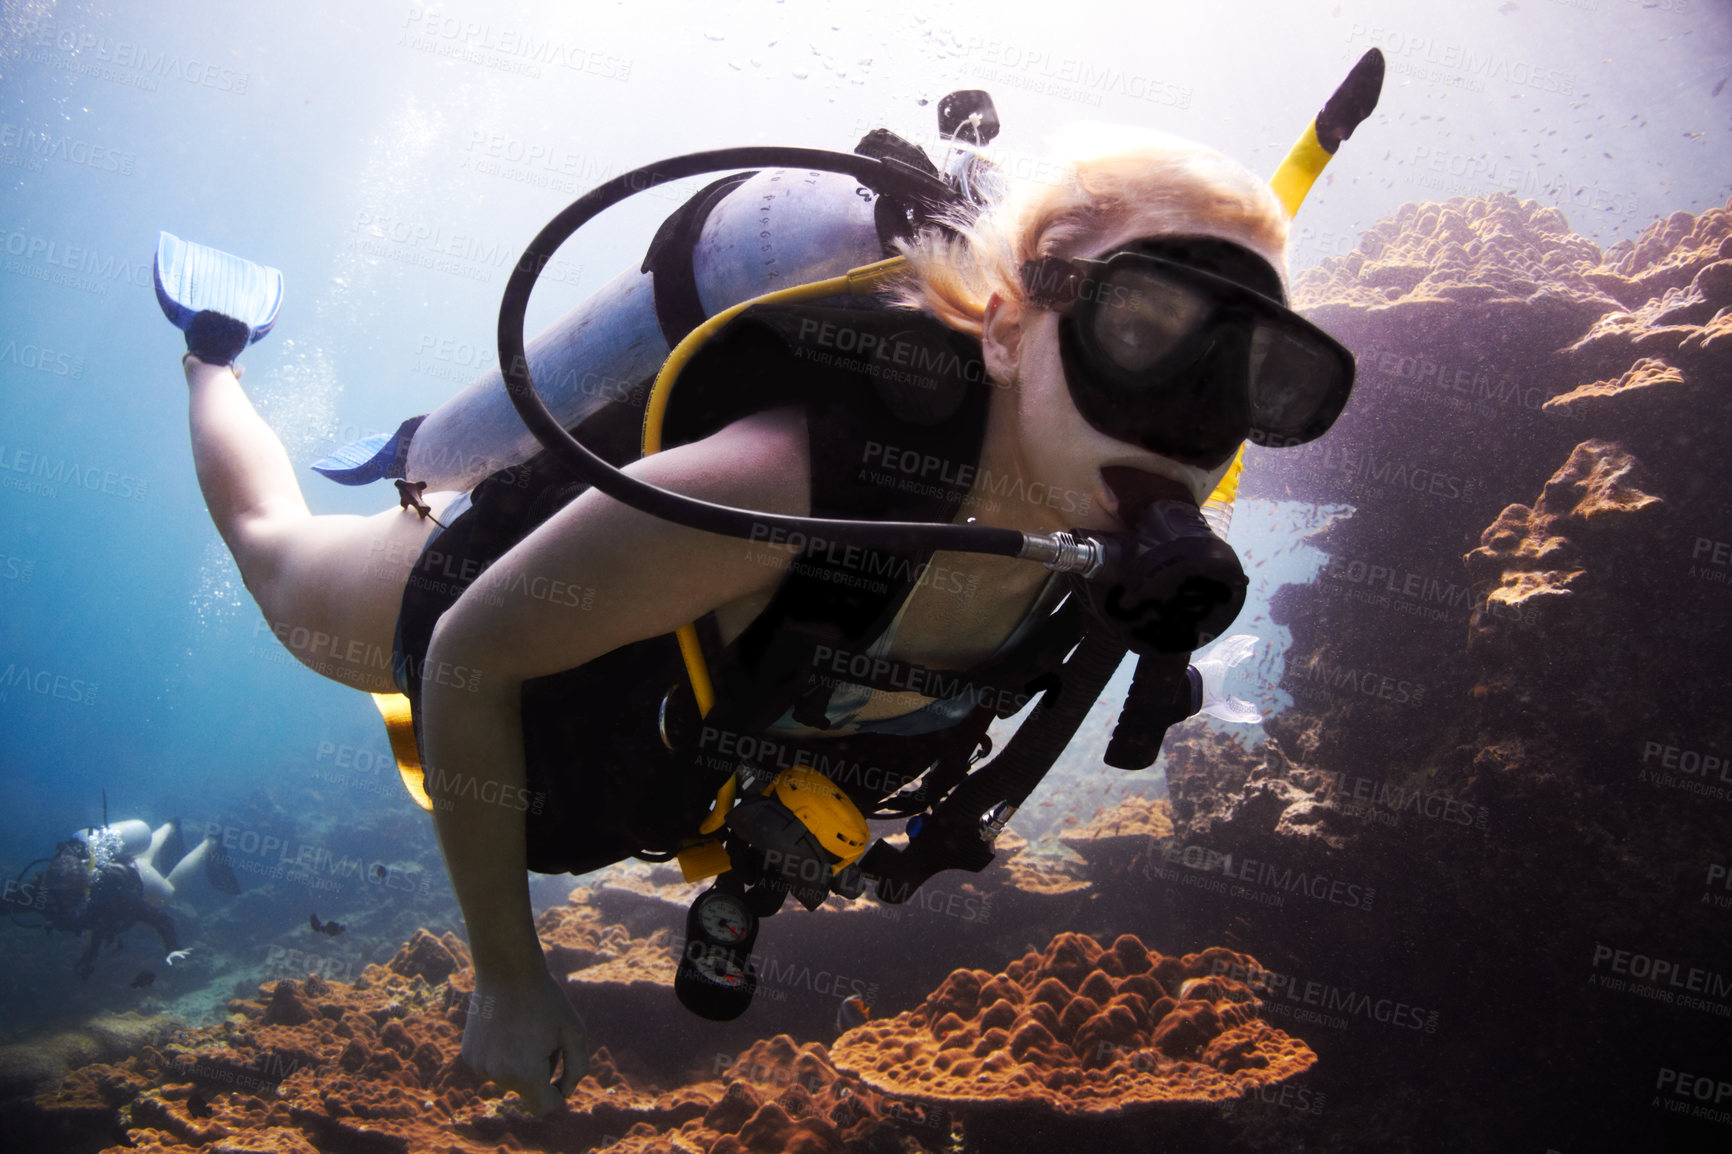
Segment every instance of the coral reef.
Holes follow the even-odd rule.
[[[1636,486],[1641,466],[1632,456],[1607,441],[1591,440],[1579,444],[1561,469],[1553,476],[1532,508],[1518,504],[1508,506],[1482,535],[1480,546],[1465,557],[1470,575],[1490,588],[1474,622],[1483,629],[1491,627],[1503,617],[1524,612],[1532,598],[1569,598],[1572,583],[1587,574],[1583,557],[1584,536],[1592,532],[1594,519],[1638,512],[1660,500]]]
[[[1086,822],[1062,828],[1055,840],[1067,853],[1082,861],[1079,867],[1067,870],[1060,861],[1050,864],[1051,884],[1090,885],[1090,878],[1102,878],[1122,871],[1158,852],[1159,844],[1172,838],[1172,806],[1164,799],[1150,799],[1138,794],[1128,794],[1114,804],[1103,806]],[[1031,887],[1042,878],[1019,883]]]
[[[121,1062],[86,1066],[36,1100],[49,1128],[69,1116],[110,1118],[136,1148],[494,1150],[507,1135],[551,1149],[581,1149],[644,1120],[665,1127],[702,1114],[712,1103],[702,1092],[639,1093],[617,1075],[605,1050],[597,1055],[566,1111],[538,1121],[525,1115],[491,1083],[479,1082],[456,1058],[467,1013],[488,1011],[471,1004],[473,980],[461,941],[420,932],[385,966],[370,966],[353,985],[310,978],[265,983],[257,1000],[236,1000],[227,1023],[184,1033],[160,1047],[148,1046]]]
[[[1168,785],[1172,798],[1165,837],[1183,833],[1185,842],[1203,841],[1230,849],[1274,835],[1283,839],[1292,852],[1309,854],[1341,849],[1350,828],[1342,812],[1349,800],[1338,796],[1337,781],[1288,758],[1279,740],[1265,739],[1253,753],[1227,734],[1194,721],[1173,729],[1166,743]],[[1108,809],[1095,819],[1095,825],[1118,820],[1116,812]]]
[[[226,1023],[194,1030],[143,1018],[113,1025],[111,1047],[77,1052],[55,1085],[0,1095],[9,1135],[24,1148],[141,1150],[406,1151],[704,1151],[710,1154],[838,1154],[842,1151],[993,1150],[1018,1148],[972,1112],[1001,1092],[1040,1112],[1105,1117],[1164,1103],[1234,1099],[1305,1069],[1315,1058],[1305,1046],[1258,1019],[1256,996],[1232,974],[1257,970],[1253,960],[1224,949],[1165,959],[1126,935],[1105,951],[1089,937],[1067,933],[995,975],[958,969],[912,1012],[854,1029],[837,1046],[865,1075],[847,1074],[821,1042],[800,1043],[785,1034],[756,1040],[732,1057],[701,1064],[683,1083],[659,1090],[625,1072],[605,1046],[596,1052],[565,1109],[537,1119],[457,1060],[466,1016],[490,1011],[476,1000],[467,950],[459,938],[420,931],[385,965],[371,965],[354,983],[287,979],[264,983],[257,998],[234,1000]],[[573,977],[647,958],[652,947],[599,918],[581,891],[541,920],[550,962],[573,967]],[[903,1032],[932,1028],[948,1041],[926,1047],[949,1074],[948,1084],[910,1073]],[[976,1056],[951,1066],[961,1038]]]
[[[169,1015],[142,1015],[130,1012],[121,1014],[99,1014],[79,1029],[64,1031],[34,1041],[0,1047],[0,1097],[29,1092],[62,1081],[72,1068],[93,1063],[114,1061],[143,1046],[158,1044],[181,1025]]]

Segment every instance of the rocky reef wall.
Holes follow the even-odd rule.
[[[1268,960],[1290,951],[1270,980],[1379,991],[1438,1014],[1424,1049],[1309,1034],[1323,1069],[1350,1073],[1330,1108],[1398,1101],[1414,1127],[1449,1122],[1476,1148],[1608,1148],[1611,1141],[1719,1133],[1720,1120],[1665,1106],[1665,1072],[1728,1070],[1715,1048],[1732,1015],[1727,824],[1732,817],[1727,658],[1732,622],[1732,210],[1674,214],[1605,252],[1570,232],[1560,212],[1499,195],[1405,206],[1362,236],[1358,249],[1298,277],[1295,302],[1357,352],[1361,375],[1348,411],[1328,437],[1296,449],[1255,454],[1247,473],[1250,495],[1353,507],[1313,540],[1329,557],[1314,582],[1280,590],[1272,614],[1294,637],[1281,684],[1297,704],[1266,725],[1272,740],[1253,756],[1191,730],[1168,759],[1176,828],[1161,867],[1224,885],[1304,874],[1323,881],[1324,899],[1247,909],[1249,947]],[[1207,931],[1212,910],[1180,911]]]

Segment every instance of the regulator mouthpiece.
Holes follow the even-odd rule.
[[[1101,563],[1084,579],[1072,578],[1094,616],[1136,653],[1189,654],[1225,632],[1243,607],[1249,581],[1234,551],[1212,531],[1196,506],[1188,501],[1165,499],[1149,503],[1132,534],[1088,532],[1100,549]]]

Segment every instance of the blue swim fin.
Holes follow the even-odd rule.
[[[240,893],[237,879],[224,851],[220,845],[213,845],[207,852],[203,863],[204,871],[208,884],[218,892],[232,895]]]
[[[155,294],[164,313],[179,330],[189,331],[200,312],[214,312],[247,326],[246,343],[256,342],[268,333],[276,321],[284,293],[282,272],[200,244],[189,242],[161,231],[154,263]]]
[[[384,478],[404,478],[409,445],[416,431],[426,418],[423,414],[404,421],[394,433],[375,434],[345,446],[312,464],[314,470],[339,483],[352,486],[361,485]]]

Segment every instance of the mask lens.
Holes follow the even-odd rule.
[[[1307,434],[1320,419],[1332,422],[1346,396],[1341,387],[1341,365],[1330,349],[1321,344],[1308,333],[1277,324],[1257,325],[1251,348],[1252,422],[1257,429],[1286,431],[1292,437]]]
[[[1114,271],[1093,286],[1097,294],[1089,321],[1094,344],[1118,371],[1128,374],[1145,374],[1182,347],[1196,333],[1210,312],[1208,304],[1191,288],[1154,272],[1128,268]],[[1151,385],[1159,383],[1146,378],[1138,384]]]
[[[1303,444],[1325,433],[1344,408],[1355,376],[1352,353],[1288,309],[1279,298],[1279,282],[1271,282],[1273,297],[1254,281],[1225,275],[1207,260],[1197,266],[1152,253],[1120,252],[1102,261],[1058,262],[1077,289],[1066,301],[1059,329],[1061,354],[1073,400],[1088,423],[1110,435],[1180,459],[1223,460],[1245,438],[1272,447]]]

